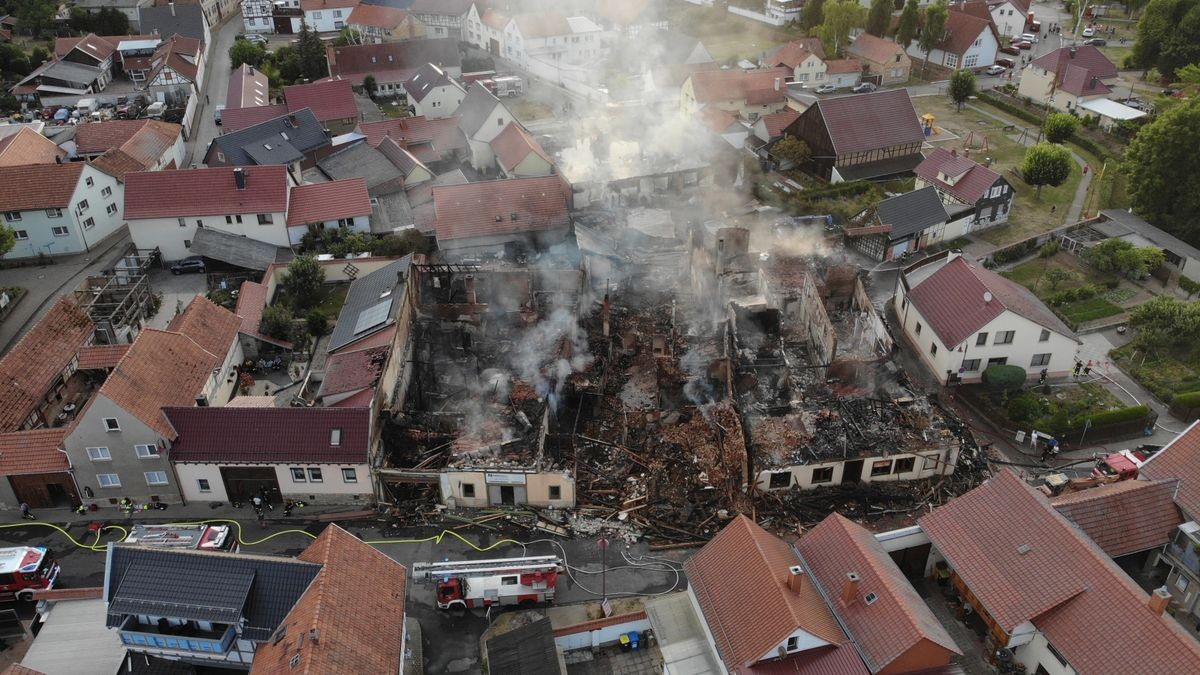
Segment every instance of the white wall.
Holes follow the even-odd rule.
[[[650,629],[651,625],[648,618],[637,619],[607,626],[597,630],[585,631],[554,637],[555,645],[562,651],[597,648],[618,642],[621,635],[633,631],[641,633]]]
[[[466,94],[460,86],[455,84],[437,87],[428,93],[424,99],[412,102],[416,115],[434,119],[449,117],[456,111]]]
[[[209,215],[185,217],[183,225],[179,224],[179,218],[158,218],[133,220],[129,221],[130,235],[138,248],[160,248],[165,261],[179,260],[190,255],[190,243],[195,237],[199,221],[204,227],[281,246],[290,246],[285,213],[273,213],[271,225],[258,225],[257,214],[237,214],[228,216],[233,222],[226,223],[227,216]],[[240,216],[242,223],[236,222]]]
[[[929,63],[954,68],[970,69],[983,68],[994,64],[999,46],[995,37],[990,30],[984,30],[977,38],[974,44],[963,53],[960,60],[958,55],[945,52],[939,49],[932,50],[929,55]],[[915,59],[924,59],[925,55],[915,41],[907,50],[908,54]]]
[[[241,13],[243,18],[244,30],[247,32],[274,33],[272,15],[272,3],[268,0],[241,0]]]
[[[224,466],[251,467],[269,467],[274,469],[282,497],[309,500],[311,496],[323,503],[351,503],[371,498],[373,491],[370,469],[367,464],[317,464],[295,463],[286,464],[253,463]],[[187,501],[230,501],[221,476],[220,463],[181,463],[175,464],[184,497]],[[307,477],[309,468],[320,468],[322,476],[322,483],[292,481],[291,467],[304,468]],[[343,480],[342,468],[354,469],[358,482],[348,483]],[[210,492],[200,492],[198,479],[208,479]]]
[[[20,212],[20,220],[10,220],[0,216],[19,236],[23,232],[25,238],[16,240],[13,250],[3,257],[7,259],[35,257],[40,253],[48,255],[59,255],[86,251],[113,233],[124,224],[124,186],[117,179],[85,163],[68,206],[61,209],[61,215],[52,217],[43,209]],[[54,227],[66,227],[66,234],[57,235],[53,233]],[[87,208],[81,212],[83,201],[87,201]],[[116,205],[115,211],[109,212],[110,205]],[[103,194],[106,188],[110,191],[107,197]],[[90,178],[92,185],[86,184]]]
[[[347,24],[354,5],[349,4],[343,7],[338,7],[336,2],[330,2],[319,10],[307,10],[304,17],[310,29],[320,32],[327,32],[338,31]]]
[[[928,450],[917,453],[896,454],[886,458],[881,456],[863,457],[862,471],[859,477],[861,482],[884,482],[902,480],[916,480],[953,472],[952,464],[956,461],[954,457],[947,458],[947,451],[931,446]],[[792,477],[789,486],[774,489],[781,490],[794,486],[803,489],[811,489],[819,487],[840,484],[847,478],[843,460],[793,466],[760,471],[756,478],[757,487],[765,491],[770,490],[770,480],[772,475],[778,473],[790,473]],[[890,473],[871,477],[873,462],[892,461],[894,470],[895,461],[910,457],[914,458],[913,469],[902,473]],[[833,468],[832,481],[813,483],[813,475],[818,469]]]
[[[994,7],[991,12],[993,22],[1001,36],[1018,36],[1024,32],[1025,22],[1025,16],[1012,2],[1006,2]]]
[[[1028,673],[1035,673],[1040,665],[1050,675],[1077,675],[1077,671],[1069,665],[1065,666],[1048,650],[1048,644],[1044,635],[1038,632],[1029,644],[1016,648],[1014,652],[1016,660],[1024,664]]]

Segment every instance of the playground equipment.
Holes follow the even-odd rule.
[[[932,135],[940,135],[940,130],[935,125],[936,117],[930,113],[924,113],[921,117],[923,131],[925,136],[928,137]]]

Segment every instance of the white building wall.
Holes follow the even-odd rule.
[[[419,102],[414,100],[412,104],[416,115],[432,119],[438,119],[452,116],[467,94],[461,87],[455,84],[437,87],[432,90]]]
[[[926,451],[898,454],[887,457],[878,456],[859,458],[864,460],[858,480],[862,482],[881,482],[922,479],[953,472],[954,457],[947,457],[947,451],[936,447],[931,447]],[[845,461],[840,460],[827,462],[793,466],[761,471],[756,478],[758,488],[765,491],[771,490],[771,478],[774,473],[791,473],[791,480],[787,487],[773,488],[778,490],[787,489],[794,486],[800,489],[807,489],[840,484],[853,476],[847,476]],[[895,462],[906,458],[914,458],[913,469],[900,473],[894,473]],[[876,476],[871,476],[875,462],[891,462],[892,468],[888,473]],[[813,478],[820,470],[833,469],[831,480],[816,482]]]
[[[287,227],[290,245],[299,245],[303,236],[308,232],[308,225],[299,225]],[[345,228],[356,232],[365,233],[370,233],[370,221],[369,216],[357,216],[352,219],[352,224]],[[321,222],[321,228],[327,230],[338,229],[342,227],[337,220]]]
[[[824,82],[827,68],[825,62],[815,55],[811,55],[800,64],[794,68],[794,81],[803,83],[813,86],[818,86]]]
[[[178,260],[191,255],[189,248],[199,226],[282,246],[290,246],[285,213],[271,213],[271,225],[258,225],[258,214],[236,214],[228,216],[212,215],[131,220],[129,224],[131,237],[138,248],[161,248],[164,260],[170,261]],[[227,223],[226,217],[234,222]],[[241,217],[241,223],[236,222]]]
[[[1020,9],[1009,1],[994,7],[991,12],[993,22],[1001,36],[1011,37],[1020,35],[1024,32],[1025,18]]]
[[[18,238],[13,249],[3,257],[9,259],[35,257],[40,254],[59,255],[86,251],[116,231],[123,224],[124,202],[124,187],[116,178],[85,164],[68,206],[52,218],[50,210],[41,209],[18,212],[19,219],[0,216],[17,234]],[[66,228],[57,234],[53,228]],[[110,211],[112,204],[117,209]]]
[[[269,0],[241,0],[241,12],[243,19],[243,26],[246,33],[273,33],[272,4]]]
[[[1044,635],[1038,631],[1034,636],[1031,642],[1014,650],[1015,659],[1019,662],[1025,664],[1027,673],[1044,672],[1050,675],[1078,675],[1078,671],[1068,665],[1064,665],[1054,654],[1050,652],[1048,643]]]
[[[306,10],[304,18],[310,29],[320,32],[331,32],[340,30],[348,24],[349,17],[355,5],[337,6],[337,2],[330,2],[319,10]]]
[[[368,464],[313,464],[296,462],[283,464],[263,463],[235,464],[195,463],[176,463],[175,467],[185,499],[189,501],[226,501],[230,499],[221,476],[220,466],[255,467],[274,468],[282,497],[327,503],[349,503],[370,499],[373,493],[370,470]],[[291,468],[303,469],[306,477],[303,482],[293,480]],[[320,469],[322,480],[317,482],[308,481],[309,469]],[[342,469],[354,469],[356,482],[346,482]],[[208,481],[210,491],[201,493],[199,482],[202,478]]]

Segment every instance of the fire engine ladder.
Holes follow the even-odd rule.
[[[414,563],[412,567],[414,579],[434,579],[444,577],[464,577],[490,575],[504,572],[527,573],[559,571],[563,566],[562,560],[556,556],[534,556],[530,557],[493,559],[473,561],[453,561],[426,563]]]

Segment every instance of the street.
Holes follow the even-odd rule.
[[[231,63],[228,52],[238,34],[242,32],[244,26],[240,12],[231,15],[219,26],[214,28],[211,33],[213,43],[209,49],[205,88],[199,101],[195,126],[186,146],[186,164],[191,165],[200,165],[210,142],[220,132],[213,118],[213,111],[217,105],[224,104],[231,72]]]

